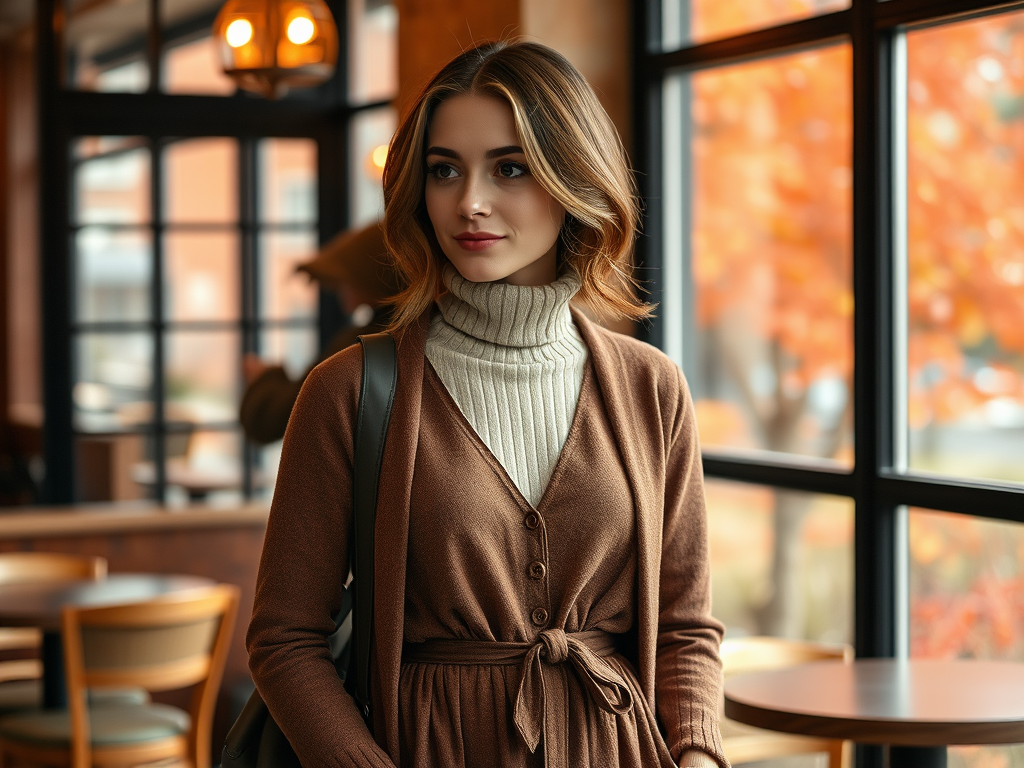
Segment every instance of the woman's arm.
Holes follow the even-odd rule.
[[[722,676],[718,651],[724,628],[711,614],[710,579],[707,539],[707,526],[700,452],[693,407],[686,384],[680,372],[680,403],[671,432],[666,463],[665,503],[660,581],[660,604],[656,677],[656,699],[659,718],[667,730],[667,742],[674,759],[682,766],[702,764],[700,752],[710,756],[722,767],[729,765],[722,751],[718,715]]]
[[[340,608],[342,589],[349,571],[348,551],[351,525],[353,431],[361,368],[361,350],[354,348],[318,367],[309,375],[298,398],[288,426],[259,570],[253,613],[246,639],[252,676],[269,709],[296,752],[304,768],[394,768],[391,760],[376,744],[336,672],[325,638],[335,629],[332,617]]]

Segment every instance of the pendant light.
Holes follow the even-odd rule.
[[[276,98],[284,94],[290,86],[305,87],[316,85],[333,76],[338,54],[338,34],[332,15],[323,0],[228,0],[220,11],[214,23],[213,31],[219,58],[225,73],[234,78],[241,88],[263,94],[266,98]]]

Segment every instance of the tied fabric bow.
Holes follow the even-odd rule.
[[[545,738],[545,765],[549,768],[568,768],[567,749],[563,736],[568,715],[563,686],[555,676],[560,673],[553,666],[569,662],[593,701],[603,710],[618,715],[627,714],[633,708],[633,697],[621,675],[584,642],[560,629],[549,629],[539,633],[539,641],[526,652],[522,668],[522,676],[513,711],[516,726],[531,752],[535,752],[543,734]]]

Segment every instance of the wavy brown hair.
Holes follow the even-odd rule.
[[[578,298],[600,314],[639,320],[650,316],[654,306],[637,300],[630,259],[640,217],[636,186],[618,133],[586,80],[560,53],[538,43],[487,42],[466,51],[447,64],[422,91],[391,141],[383,176],[385,213],[383,230],[388,250],[405,287],[394,299],[393,330],[407,327],[428,308],[442,290],[441,269],[445,259],[428,216],[424,196],[426,173],[425,153],[428,130],[433,113],[444,100],[454,95],[478,93],[496,96],[509,102],[531,173],[567,211],[558,246],[559,264],[574,267],[583,282]]]

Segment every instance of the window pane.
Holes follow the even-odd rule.
[[[149,74],[146,56],[150,0],[124,0],[114,3],[98,3],[85,0],[65,0],[66,16],[64,31],[68,87],[79,90],[111,92],[144,92],[149,88]]]
[[[233,422],[237,420],[241,348],[238,331],[178,331],[166,333],[166,402],[167,418],[195,424]]]
[[[717,39],[845,9],[851,5],[849,0],[750,0],[662,0],[662,37],[663,47],[668,50],[679,48],[687,44]]]
[[[81,322],[98,321],[145,321],[151,319],[152,247],[150,230],[122,230],[103,227],[87,227],[77,231],[75,239],[75,263],[76,319]]]
[[[212,37],[208,35],[198,39],[183,43],[178,43],[165,50],[162,73],[163,81],[163,91],[167,93],[182,94],[233,95],[236,89],[234,81],[224,73],[216,57]]]
[[[914,658],[970,658],[1024,661],[1024,525],[912,508],[909,514],[910,653]],[[985,768],[1020,765],[1024,760],[1024,745],[985,747],[949,747],[949,768]]]
[[[383,214],[382,174],[388,145],[396,128],[396,112],[390,108],[360,112],[351,120],[352,139],[350,165],[351,223],[353,227],[369,223],[381,218]]]
[[[349,98],[352,103],[365,103],[391,99],[397,92],[397,38],[398,14],[393,4],[387,0],[351,0],[348,4],[349,20]]]
[[[729,449],[775,451],[852,464],[852,412],[851,151],[850,50],[843,46],[706,71],[673,79],[679,113],[666,116],[666,144],[682,147],[678,165],[666,167],[670,192],[665,198],[681,206],[666,211],[669,234],[676,232],[677,248],[667,236],[666,273],[683,271],[673,260],[691,253],[690,275],[679,279],[693,286],[693,298],[681,296],[681,285],[668,285],[684,328],[683,361],[693,388],[702,440],[706,446]],[[690,125],[688,144],[682,127]]]
[[[318,285],[305,273],[296,271],[297,265],[310,261],[317,251],[317,238],[314,231],[307,231],[268,232],[262,235],[259,242],[260,262],[260,315],[262,319],[312,319],[316,317],[318,308]]]
[[[272,365],[281,365],[293,380],[299,380],[317,359],[319,349],[317,328],[311,326],[301,327],[267,328],[260,334],[260,355],[263,360]]]
[[[238,320],[240,313],[239,247],[237,231],[231,230],[216,232],[169,232],[164,239],[167,276],[165,286],[165,317],[171,321],[183,321]]]
[[[150,221],[150,154],[148,149],[136,148],[122,150],[96,156],[78,163],[74,173],[75,202],[73,216],[75,223],[82,224],[102,223],[117,224],[136,224]],[[106,137],[97,137],[88,145],[81,143],[83,153],[93,149]]]
[[[775,489],[769,487],[716,480],[706,481],[714,615],[726,624],[729,635],[768,635],[828,642],[852,642],[853,598],[853,503],[850,499]]]
[[[909,468],[952,475],[1024,481],[1024,318],[1024,118],[1024,33],[1024,12],[910,32],[907,36],[907,267]]]
[[[241,437],[237,431],[192,431],[168,435],[165,440],[166,452],[166,472],[169,502],[236,502],[240,500],[239,492],[242,484]]]
[[[237,183],[238,148],[236,139],[218,138],[202,138],[171,143],[164,151],[165,189],[164,213],[166,221],[174,223],[234,223],[238,220]]]
[[[152,396],[153,340],[147,333],[83,333],[75,338],[75,385],[73,391],[76,429],[87,432],[114,432],[137,427],[152,420]]]
[[[259,214],[262,222],[315,224],[318,220],[317,185],[317,147],[315,141],[307,139],[267,139],[259,142],[260,174],[260,203]]]

